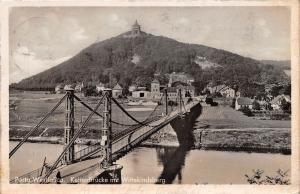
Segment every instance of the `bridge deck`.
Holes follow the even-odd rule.
[[[129,133],[125,134],[125,135],[115,139],[112,144],[113,159],[114,161],[132,149],[141,142],[160,129],[168,124],[174,119],[180,115],[180,110],[174,110],[167,116],[162,117],[159,119],[149,123],[147,126],[142,126]],[[51,183],[55,182],[55,178],[58,170],[59,170],[63,179],[63,183],[86,183],[95,178],[106,170],[100,167],[100,163],[103,159],[98,157],[96,158],[90,159],[78,162],[68,165],[63,165],[58,168],[54,170],[50,177],[48,178],[48,182]],[[32,180],[31,184],[32,183],[37,183],[34,178],[38,178],[37,174],[29,174],[18,177],[21,179],[26,177]],[[181,113],[184,113],[191,111],[189,110],[200,102],[191,102],[185,106],[185,110]],[[20,183],[20,181],[16,180],[11,180],[11,183]],[[27,180],[26,183],[30,183],[31,182]]]

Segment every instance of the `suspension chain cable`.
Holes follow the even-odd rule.
[[[75,95],[74,94],[74,98],[85,107],[91,111],[94,111],[89,105],[84,102],[78,97]],[[111,122],[118,125],[125,126],[129,126],[127,127],[133,126],[137,126],[137,124],[131,125],[133,124],[123,124],[112,120]],[[98,116],[100,116],[102,118],[104,117],[99,113],[95,111],[94,113]]]
[[[80,128],[81,129],[76,130],[75,134],[74,135],[70,141],[66,146],[63,151],[47,173],[43,179],[42,178],[41,184],[46,183],[46,181],[54,170],[55,170],[57,166],[64,156],[65,154],[69,149],[78,137],[83,129],[84,129],[92,117],[100,106],[105,96],[106,98],[107,96],[108,95],[104,95],[100,100],[96,106],[91,113],[90,113],[88,117]]]
[[[43,124],[46,120],[57,108],[64,100],[66,98],[67,94],[65,94],[60,100],[51,110],[51,111],[46,114],[34,128],[29,131],[23,139],[19,142],[17,146],[15,146],[11,152],[9,154],[9,158],[22,146],[24,142],[28,140],[28,139],[32,134],[34,132]]]
[[[123,108],[115,98],[111,98],[112,100],[121,110],[123,112],[130,118],[137,123],[143,126],[154,127],[160,126],[158,125],[149,125],[139,121],[136,119]]]

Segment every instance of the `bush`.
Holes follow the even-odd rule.
[[[283,113],[287,113],[290,114],[291,112],[291,103],[286,101],[285,99],[282,99],[281,104],[281,109],[285,112]]]
[[[244,106],[246,107],[243,107],[239,110],[244,113],[244,115],[248,116],[249,117],[254,116],[254,115],[248,106]]]
[[[85,97],[90,96],[98,96],[98,94],[96,90],[96,87],[94,86],[88,86],[83,89],[84,95]]]
[[[288,177],[288,171],[285,171],[285,172],[279,169],[277,172],[277,175],[274,177],[268,176],[266,175],[264,179],[262,176],[262,174],[265,172],[262,170],[258,169],[253,171],[254,176],[253,174],[250,178],[250,176],[246,174],[247,182],[251,184],[255,184],[262,185],[260,184],[267,185],[288,185],[290,184],[290,180],[286,177]]]
[[[254,99],[252,106],[253,104],[253,109],[256,110],[260,110],[261,108],[259,103],[255,100]]]
[[[218,106],[218,102],[213,102],[212,101],[211,106]]]
[[[211,97],[206,97],[206,101],[205,99],[206,104],[212,104],[213,102],[213,98]]]
[[[236,98],[234,98],[233,97],[231,106],[234,110],[235,108],[235,106]]]

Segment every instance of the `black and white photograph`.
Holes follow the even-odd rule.
[[[293,150],[292,124],[294,107],[294,86],[292,80],[292,12],[290,6],[48,6],[17,6],[8,8],[8,88],[8,138],[9,185],[26,184],[83,184],[96,184],[147,185],[265,185],[290,186],[293,182],[292,156]]]

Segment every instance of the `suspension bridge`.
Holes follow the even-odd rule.
[[[94,108],[93,108],[74,94],[74,89],[68,88],[66,93],[51,110],[51,111],[44,116],[37,125],[30,130],[25,136],[8,154],[10,159],[28,139],[51,115],[65,100],[65,115],[64,138],[64,148],[54,163],[49,164],[44,161],[44,163],[41,168],[32,171],[18,177],[13,177],[9,183],[38,183],[42,184],[57,183],[121,183],[121,174],[122,166],[115,163],[118,159],[125,155],[150,136],[164,127],[177,117],[183,116],[199,103],[196,101],[184,102],[180,89],[178,92],[178,106],[173,110],[168,110],[168,94],[166,89],[164,95],[161,97],[160,102],[164,99],[165,109],[165,113],[160,115],[156,114],[157,108],[164,103],[159,103],[153,110],[146,119],[140,121],[130,114],[116,99],[112,97],[112,93],[111,89],[105,89],[102,95]],[[84,130],[94,115],[102,118],[101,136],[99,144],[89,146],[76,152],[75,151],[75,141]],[[75,111],[74,104],[75,100],[90,111],[85,121],[75,131]],[[112,119],[112,102],[130,119],[135,123],[133,124],[127,124],[118,122]],[[112,134],[112,124],[119,125],[125,127],[119,133]],[[102,112],[97,111],[102,104],[104,106]]]

